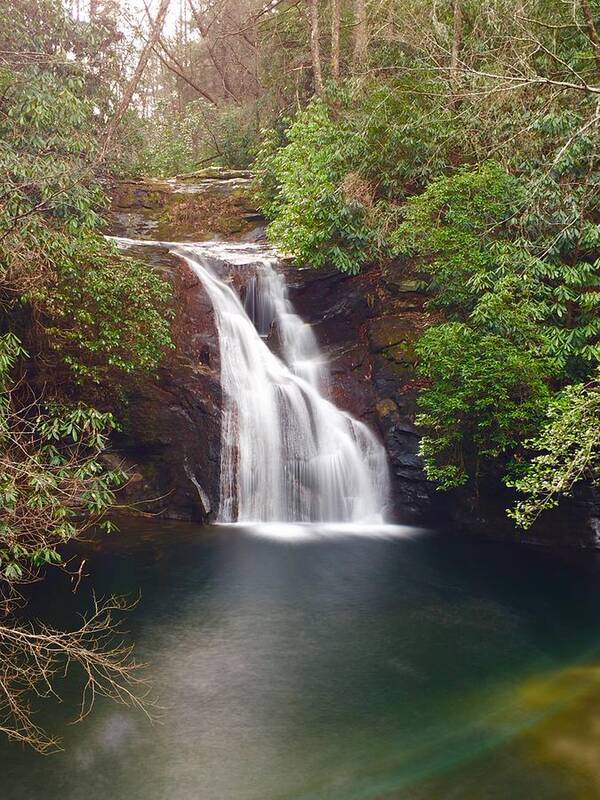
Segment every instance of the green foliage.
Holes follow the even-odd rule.
[[[114,491],[125,483],[125,475],[120,469],[112,470],[105,468],[100,459],[107,446],[109,432],[116,426],[112,415],[81,405],[50,404],[44,409],[19,412],[14,395],[12,371],[18,359],[27,356],[18,339],[9,333],[0,338],[0,460],[2,467],[0,475],[0,583],[30,579],[42,565],[62,562],[57,546],[81,532],[82,528],[98,521],[114,502]]]
[[[66,366],[72,380],[99,383],[107,397],[124,377],[136,370],[154,370],[169,344],[169,287],[155,272],[120,254],[101,234],[101,215],[108,202],[94,176],[99,117],[110,100],[105,84],[97,86],[94,70],[106,61],[94,51],[101,40],[109,51],[115,36],[102,24],[79,25],[66,13],[58,0],[18,1],[10,13],[0,9],[0,38],[6,37],[8,55],[0,72],[0,303],[0,558],[0,575],[7,581],[27,579],[41,564],[59,562],[57,546],[100,518],[114,502],[114,492],[125,480],[121,470],[107,470],[100,459],[115,421],[110,413],[67,401],[73,386],[60,387],[56,395],[43,402],[40,389],[15,373],[20,361],[20,373],[34,380],[39,357],[61,378]],[[15,332],[16,323],[36,349],[29,357]],[[17,47],[28,55],[22,63]]]
[[[96,383],[107,382],[113,375],[153,370],[161,361],[166,347],[171,347],[170,320],[172,313],[170,306],[171,287],[144,263],[123,256],[113,247],[92,235],[77,238],[75,250],[63,251],[57,284],[40,297],[40,303],[50,318],[46,331],[52,345],[78,381],[92,380]],[[88,266],[83,270],[79,267],[83,261]]]
[[[131,173],[160,177],[167,177],[192,171],[197,167],[199,161],[204,157],[202,131],[206,110],[200,100],[197,106],[190,104],[182,115],[174,115],[159,109],[151,121],[139,122],[142,145],[129,169]]]
[[[553,397],[547,409],[545,422],[538,434],[526,443],[531,458],[519,478],[508,481],[508,485],[515,488],[524,496],[509,514],[521,528],[529,528],[543,512],[557,506],[561,497],[572,493],[574,487],[585,478],[597,482],[600,477],[600,384],[596,380],[588,384],[572,384]]]
[[[424,457],[429,475],[447,489],[477,475],[483,462],[492,458],[514,456],[523,438],[536,435],[550,395],[550,381],[563,381],[594,367],[598,329],[591,310],[596,308],[598,272],[595,262],[574,261],[565,245],[558,254],[539,250],[548,235],[538,223],[536,240],[525,235],[532,227],[531,199],[524,181],[513,177],[497,164],[487,162],[475,170],[466,170],[432,181],[422,194],[408,200],[403,221],[393,236],[398,252],[423,260],[432,277],[433,304],[444,309],[447,316],[461,322],[439,324],[426,331],[418,347],[422,372],[433,384],[420,397]]]
[[[393,79],[357,83],[346,90],[347,96],[343,96],[343,113],[351,119],[353,129],[363,141],[363,150],[360,162],[354,167],[363,178],[373,182],[377,196],[397,203],[438,175],[447,171],[450,160],[462,151],[468,151],[468,144],[461,136],[455,118],[447,106],[434,99],[446,88],[434,71],[416,65],[410,54],[404,51],[396,65],[398,72]],[[407,67],[407,74],[402,74],[402,66]]]
[[[524,254],[508,238],[514,230],[514,220],[524,201],[524,186],[497,164],[489,162],[475,170],[465,169],[450,177],[439,177],[432,181],[423,193],[410,199],[404,208],[404,221],[391,235],[392,246],[397,254],[423,258],[432,277],[432,290],[436,292],[436,304],[459,316],[471,311],[481,291],[476,285],[478,280],[496,273],[508,263],[510,269],[519,264]]]
[[[255,154],[258,138],[256,124],[251,111],[244,108],[225,106],[216,110],[201,99],[188,103],[181,114],[173,114],[166,107],[158,109],[150,120],[143,121],[130,119],[128,136],[139,143],[138,151],[123,166],[128,174],[139,174],[160,177],[167,177],[191,172],[203,165],[209,163],[232,168],[247,168],[251,163]],[[132,154],[132,146],[126,149],[126,157]]]
[[[421,371],[431,382],[431,387],[421,395],[418,422],[425,434],[421,446],[429,478],[438,482],[441,488],[445,489],[465,483],[469,477],[477,476],[482,460],[494,458],[518,447],[524,435],[535,433],[550,396],[547,385],[548,365],[546,360],[516,346],[502,336],[473,329],[463,323],[451,322],[429,328],[423,335],[417,345]]]
[[[85,393],[73,381],[95,381],[105,409],[127,373],[156,367],[170,339],[167,315],[168,286],[148,269],[120,255],[101,234],[101,216],[108,202],[94,176],[98,168],[99,136],[114,108],[119,77],[115,46],[121,36],[106,3],[90,23],[73,19],[60,0],[19,0],[0,4],[0,228],[0,590],[3,614],[0,636],[3,678],[0,724],[3,733],[43,751],[54,745],[33,719],[28,699],[51,694],[53,678],[73,664],[81,665],[91,693],[133,698],[126,688],[133,667],[127,646],[111,646],[112,613],[120,603],[95,604],[95,612],[72,631],[55,631],[38,622],[18,625],[16,607],[21,599],[18,585],[38,578],[46,566],[62,564],[62,544],[99,522],[108,531],[115,527],[103,517],[115,503],[115,493],[127,479],[120,468],[109,468],[105,456],[111,432],[117,426],[112,414],[73,400]],[[43,370],[52,376],[52,387],[44,389]]]
[[[155,368],[169,344],[169,286],[145,266],[120,254],[100,235],[101,212],[107,201],[90,171],[97,144],[93,134],[94,106],[85,95],[80,77],[65,78],[37,69],[25,75],[7,69],[0,72],[3,114],[0,118],[0,195],[5,199],[0,205],[0,292],[6,300],[32,304],[43,317],[46,337],[77,380],[89,379],[98,382],[116,374]]]
[[[273,242],[297,260],[316,267],[330,265],[350,274],[357,273],[365,262],[389,254],[389,235],[398,214],[398,204],[405,194],[442,169],[455,137],[448,112],[432,105],[425,95],[414,92],[416,84],[434,91],[436,83],[426,72],[419,72],[416,77],[385,83],[377,82],[330,87],[327,100],[315,100],[293,120],[283,141],[278,133],[266,132],[255,165],[265,214],[272,221],[267,232]]]
[[[253,162],[258,145],[258,131],[252,107],[226,106],[215,114],[215,123],[213,128],[217,155],[216,162],[223,167],[236,168],[249,168]]]
[[[276,157],[279,150],[289,144],[288,131],[292,121],[288,118],[281,118],[278,125],[261,132],[261,138],[253,165],[255,177],[253,187],[256,195],[257,203],[268,219],[272,219],[277,215],[279,208],[277,200],[280,188],[280,182],[278,172],[279,163]]]
[[[330,264],[344,272],[356,273],[364,260],[370,256],[375,242],[374,235],[367,222],[367,208],[365,203],[344,193],[343,180],[350,172],[352,164],[362,150],[363,144],[352,128],[343,121],[334,121],[326,105],[316,100],[296,119],[287,132],[287,145],[274,151],[270,139],[259,154],[258,169],[268,187],[277,187],[264,211],[271,222],[268,229],[269,236],[276,245],[299,261],[317,267]]]
[[[119,49],[122,35],[110,3],[100,3],[96,15],[85,23],[67,13],[64,0],[13,0],[0,4],[0,47],[3,67],[22,76],[53,76],[57,82],[66,85],[69,80],[78,80],[80,95],[93,102],[95,114],[87,121],[86,132],[97,134],[114,109],[114,88],[122,82],[122,54]],[[60,116],[51,121],[56,127],[60,127]]]
[[[600,227],[598,223],[600,208],[600,186],[598,180],[598,143],[596,133],[582,130],[584,120],[578,112],[567,110],[544,114],[537,120],[536,129],[545,137],[556,136],[567,139],[548,163],[547,156],[528,165],[531,172],[527,182],[528,200],[521,222],[522,232],[529,252],[536,257],[536,270],[544,316],[550,326],[550,339],[556,357],[562,361],[569,376],[588,378],[600,358],[600,314]]]

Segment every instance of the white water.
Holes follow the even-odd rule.
[[[366,425],[339,409],[326,398],[328,377],[326,365],[310,326],[303,322],[291,307],[283,277],[275,271],[275,254],[260,245],[236,245],[213,242],[197,244],[170,244],[170,250],[185,261],[200,280],[212,301],[219,338],[223,397],[222,442],[219,521],[247,523],[292,522],[332,522],[376,524],[383,523],[382,510],[388,498],[388,473],[384,448]],[[273,331],[278,338],[278,355],[269,348],[265,339]],[[241,279],[243,299],[232,286],[232,274]],[[121,244],[142,244],[122,239]]]

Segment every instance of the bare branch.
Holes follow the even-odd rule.
[[[151,54],[161,33],[170,4],[170,0],[161,0],[156,19],[151,28],[150,34],[142,50],[138,63],[105,135],[104,140],[97,159],[99,162],[103,160],[107,152],[113,137],[122,119],[130,104]]]

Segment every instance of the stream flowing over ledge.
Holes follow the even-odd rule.
[[[587,485],[525,534],[517,533],[504,512],[511,502],[511,492],[482,484],[477,497],[465,489],[442,495],[427,481],[418,452],[419,438],[414,423],[419,382],[416,373],[415,341],[433,317],[426,307],[426,278],[408,262],[389,265],[369,265],[356,277],[332,271],[284,266],[283,270],[291,302],[302,319],[310,324],[328,363],[331,377],[329,395],[334,404],[379,432],[389,460],[391,484],[390,518],[397,522],[426,525],[442,517],[446,525],[498,537],[517,537],[540,544],[565,544],[584,547],[597,546],[600,536],[600,498]],[[125,431],[116,439],[117,457],[124,457],[134,473],[124,498],[139,510],[174,519],[213,520],[219,507],[219,480],[221,460],[221,395],[219,343],[212,304],[197,277],[182,260],[160,248],[146,245],[132,252],[166,274],[173,285],[175,316],[173,328],[175,350],[168,354],[156,378],[138,382],[128,396]],[[114,184],[109,234],[151,240],[252,242],[264,240],[264,225],[250,198],[248,174],[228,172],[224,175],[191,176],[167,181],[122,181]]]

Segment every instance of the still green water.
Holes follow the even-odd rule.
[[[4,742],[0,747],[1,799],[8,800],[590,800],[600,796],[600,561],[591,553],[566,556],[435,533],[413,533],[390,538],[328,535],[288,539],[262,537],[239,528],[206,528],[128,521],[119,534],[86,547],[88,582],[74,597],[69,582],[56,578],[41,599],[45,616],[66,624],[83,605],[92,584],[100,594],[128,592],[142,597],[127,621],[161,702],[160,720],[151,725],[141,714],[101,700],[83,724],[68,725],[76,710],[74,686],[64,686],[64,703],[42,711],[42,718],[62,739],[66,752],[44,757]]]

